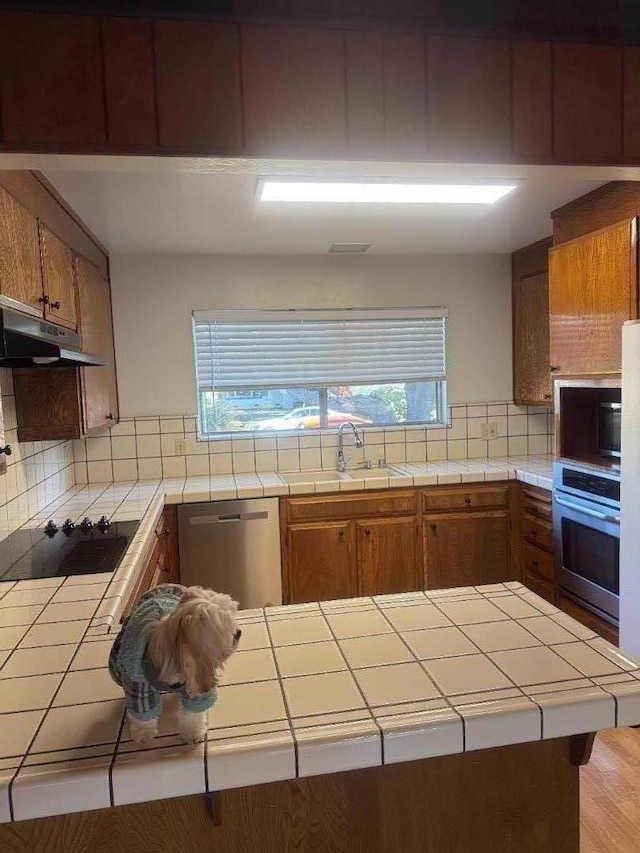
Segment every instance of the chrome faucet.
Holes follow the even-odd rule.
[[[360,449],[363,445],[362,436],[353,422],[343,422],[340,426],[338,432],[338,441],[337,462],[336,467],[339,472],[345,472],[347,461],[344,454],[344,429],[351,429],[353,433],[355,446]]]

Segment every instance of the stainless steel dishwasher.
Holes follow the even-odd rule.
[[[282,603],[282,594],[278,498],[259,499],[254,499],[188,504],[178,506],[178,526],[181,581],[185,586],[198,585],[231,595],[243,609]]]

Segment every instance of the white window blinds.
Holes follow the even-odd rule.
[[[443,380],[446,376],[446,308],[403,310],[277,311],[244,311],[194,312],[193,321],[197,383],[198,391],[284,388],[289,387],[324,387]]]

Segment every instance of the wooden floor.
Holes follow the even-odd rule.
[[[599,734],[596,739],[591,760],[587,766],[581,768],[581,853],[637,853],[640,849],[640,729],[617,729]]]

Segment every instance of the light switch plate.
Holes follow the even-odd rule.
[[[481,425],[481,438],[487,440],[493,440],[498,438],[498,423],[489,422],[491,423],[485,423]]]
[[[186,451],[186,439],[182,438],[176,438],[175,443],[175,455],[185,455]]]

